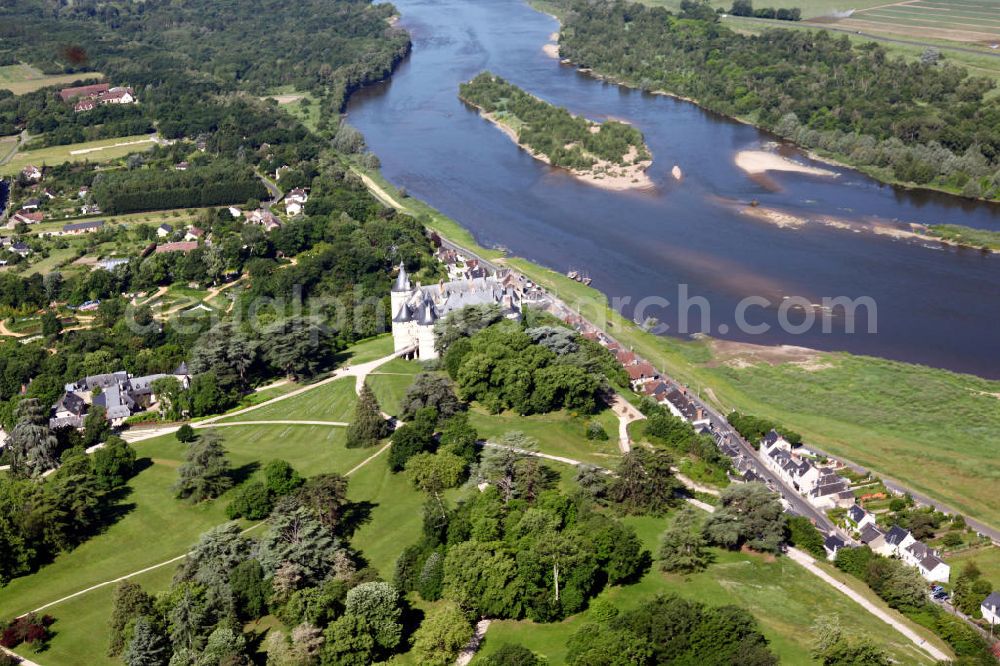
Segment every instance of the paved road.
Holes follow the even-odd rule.
[[[871,474],[880,478],[886,487],[895,493],[902,494],[908,493],[920,504],[932,506],[939,511],[951,515],[962,515],[967,525],[983,535],[991,539],[995,545],[1000,546],[1000,530],[968,516],[941,501],[932,498],[922,493],[915,491],[899,482],[885,476],[881,473],[867,468],[848,459],[827,452],[807,442],[804,447],[818,454],[840,462],[849,468],[861,474]]]

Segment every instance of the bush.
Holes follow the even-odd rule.
[[[46,642],[51,636],[48,627],[56,621],[49,615],[39,616],[33,613],[14,619],[4,627],[0,639],[0,647],[13,648],[23,643],[28,643],[36,648]]]
[[[196,439],[196,435],[193,428],[188,424],[184,424],[176,431],[175,436],[177,440],[183,443],[190,443]]]
[[[609,438],[608,434],[602,425],[596,421],[588,421],[586,428],[586,437],[588,440],[599,441],[607,441]]]

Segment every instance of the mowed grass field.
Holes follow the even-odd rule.
[[[1000,5],[994,0],[909,0],[893,4],[882,4],[872,7],[860,9],[848,18],[834,22],[835,26],[866,31],[890,32],[894,34],[920,38],[934,38],[960,42],[975,42],[991,44],[1000,43]]]
[[[305,420],[343,422],[349,421],[352,417],[356,400],[354,377],[346,377],[317,387],[303,394],[264,406],[246,413],[221,419],[222,423],[242,421],[292,420]]]
[[[27,64],[22,63],[17,65],[0,66],[0,89],[8,89],[16,95],[25,94],[49,86],[61,85],[66,86],[83,79],[96,79],[103,78],[102,74],[94,72],[54,75],[47,75],[40,70]]]
[[[98,162],[111,160],[123,157],[131,153],[150,149],[154,146],[155,135],[134,135],[59,146],[53,146],[34,150],[20,151],[12,157],[10,161],[0,167],[0,175],[13,175],[19,173],[26,165],[43,166],[52,166],[68,162]]]
[[[951,566],[951,577],[950,581],[953,585],[966,563],[973,562],[980,569],[984,578],[992,583],[994,590],[1000,590],[1000,548],[989,546],[983,546],[962,551],[955,554],[947,555],[943,558]]]
[[[811,627],[821,615],[836,614],[851,631],[867,635],[888,651],[898,664],[932,664],[933,660],[897,632],[787,558],[774,558],[712,549],[716,561],[705,571],[687,576],[662,573],[655,564],[637,584],[606,589],[598,598],[608,600],[621,610],[630,610],[658,594],[675,594],[710,605],[734,604],[745,608],[753,614],[783,664],[813,664],[809,653],[814,639]],[[519,643],[546,657],[553,664],[565,663],[566,639],[592,618],[585,612],[558,623],[538,624],[528,621],[493,621],[474,664],[479,663],[505,643]],[[656,556],[660,536],[672,518],[637,517],[624,519],[634,527],[647,548]],[[939,640],[920,630],[920,634],[947,651]]]

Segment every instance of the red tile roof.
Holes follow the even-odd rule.
[[[65,103],[77,97],[84,97],[95,96],[108,91],[111,86],[107,83],[65,88],[60,91],[60,96]]]
[[[155,253],[182,252],[188,252],[197,248],[199,244],[195,241],[181,241],[177,242],[167,243],[156,247]]]

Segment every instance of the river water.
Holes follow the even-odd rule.
[[[953,223],[1000,231],[1000,207],[933,193],[908,191],[880,184],[856,172],[836,167],[837,178],[773,172],[765,179],[750,177],[732,163],[736,151],[761,147],[775,139],[750,126],[713,115],[688,102],[647,94],[597,80],[544,54],[542,48],[559,24],[518,0],[394,0],[414,41],[413,52],[388,82],[355,93],[349,105],[349,121],[363,132],[389,180],[462,223],[485,246],[498,246],[558,271],[584,270],[627,316],[654,317],[667,335],[706,332],[721,338],[764,344],[787,344],[885,357],[1000,378],[1000,255],[871,233],[870,225]],[[655,159],[650,172],[655,191],[612,192],[588,185],[531,157],[456,97],[459,84],[488,69],[543,99],[596,120],[615,118],[632,123],[642,131]],[[833,217],[854,227],[846,229],[814,222],[788,229],[740,212],[750,200],[802,218]],[[852,318],[836,307],[825,330],[821,323],[823,298],[873,299]],[[695,304],[680,309],[681,289],[708,302],[706,322]],[[809,313],[817,322],[802,333],[780,323],[800,324]],[[738,317],[738,305],[750,296],[759,298]],[[685,174],[679,182],[669,174],[675,163]],[[689,314],[687,327],[681,328],[681,309]],[[741,321],[757,326],[752,332],[738,327]],[[812,163],[796,151],[789,152],[797,160]],[[878,315],[868,317],[872,301]]]

